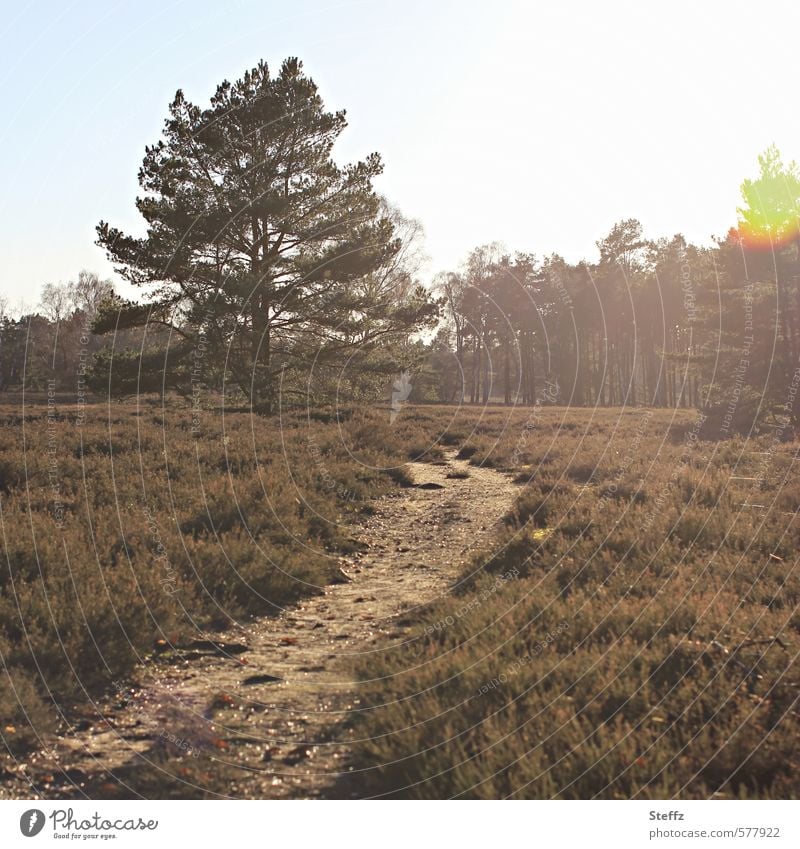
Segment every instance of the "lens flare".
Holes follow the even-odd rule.
[[[775,250],[784,247],[800,238],[800,220],[795,216],[793,220],[778,210],[764,210],[763,214],[739,223],[739,233],[745,246],[752,250]]]
[[[759,158],[760,174],[756,180],[745,180],[741,187],[744,206],[738,209],[739,217],[738,231],[745,246],[755,250],[777,250],[800,238],[800,171],[794,161],[785,166],[777,149],[773,144]]]

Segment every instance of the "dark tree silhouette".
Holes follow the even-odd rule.
[[[145,238],[129,236],[103,222],[98,226],[98,239],[125,278],[137,285],[151,287],[144,305],[126,303],[104,313],[95,325],[99,332],[156,323],[168,327],[175,337],[164,368],[164,386],[186,387],[201,352],[205,370],[220,368],[260,411],[272,411],[279,382],[283,391],[291,391],[293,375],[304,371],[312,359],[318,366],[364,351],[428,322],[436,310],[422,290],[414,289],[398,299],[396,290],[358,284],[390,263],[402,246],[371,182],[383,169],[377,153],[344,168],[335,163],[330,152],[346,124],[344,112],[326,112],[314,82],[304,74],[299,60],[287,59],[275,77],[263,62],[235,83],[222,82],[206,110],[191,104],[179,90],[170,108],[162,140],[148,149],[138,178],[143,192],[136,203],[148,226]],[[149,369],[157,365],[157,357],[146,362]]]

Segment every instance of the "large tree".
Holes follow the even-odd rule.
[[[406,340],[409,330],[428,322],[436,309],[420,288],[402,291],[363,283],[381,278],[381,269],[390,268],[402,244],[371,183],[383,168],[378,154],[342,167],[332,159],[332,147],[346,125],[344,112],[326,112],[317,89],[297,59],[287,59],[275,77],[263,62],[235,83],[222,82],[206,110],[191,104],[180,90],[171,105],[162,140],[148,148],[138,177],[143,193],[136,203],[148,226],[145,238],[129,236],[101,221],[97,238],[126,279],[147,289],[146,304],[127,303],[102,311],[95,328],[100,332],[155,323],[166,325],[175,334],[162,384],[181,388],[200,371],[204,378],[216,367],[248,397],[257,409],[271,412],[279,389],[302,392],[303,381],[291,381],[312,362],[319,368],[384,345],[396,335]]]

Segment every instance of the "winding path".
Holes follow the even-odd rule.
[[[333,798],[342,792],[338,779],[349,772],[349,729],[344,721],[359,706],[358,687],[350,672],[354,657],[405,640],[415,607],[427,604],[446,591],[463,568],[473,548],[485,543],[486,534],[510,507],[518,490],[508,476],[449,457],[446,465],[419,463],[409,465],[416,484],[375,501],[375,513],[364,521],[358,534],[367,549],[340,562],[348,581],[325,588],[325,593],[305,600],[276,617],[259,618],[239,628],[194,643],[178,657],[141,667],[133,685],[123,687],[68,733],[57,737],[23,765],[8,759],[0,765],[0,797],[31,797],[32,783],[45,798],[123,797],[139,795],[125,780],[138,769],[151,769],[167,755],[184,757],[210,752],[225,765],[225,795],[238,798]],[[187,773],[186,796],[196,796],[194,773]]]

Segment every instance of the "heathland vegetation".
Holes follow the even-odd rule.
[[[0,581],[0,651],[4,666],[0,705],[7,743],[15,748],[33,742],[38,734],[57,727],[73,708],[101,693],[161,644],[180,645],[206,630],[253,614],[272,615],[288,603],[339,579],[338,557],[354,547],[349,522],[403,473],[380,424],[369,415],[355,414],[339,425],[298,417],[252,419],[244,414],[203,414],[199,422],[189,410],[171,410],[154,403],[85,406],[77,419],[73,399],[59,398],[43,404],[11,404],[2,415],[0,455],[0,502],[4,550]]]
[[[572,264],[555,255],[511,254],[496,243],[474,249],[462,266],[420,286],[420,229],[374,191],[380,157],[342,166],[332,156],[346,116],[327,111],[299,61],[287,60],[274,76],[263,63],[217,91],[206,109],[175,96],[160,140],[147,149],[139,176],[145,235],[139,239],[101,222],[97,236],[123,278],[141,291],[140,300],[122,299],[112,283],[85,271],[70,284],[45,286],[38,310],[13,317],[0,302],[0,517],[4,546],[0,578],[0,732],[10,752],[22,753],[47,732],[68,727],[77,711],[152,654],[249,616],[269,615],[339,579],[339,558],[358,547],[357,523],[379,497],[407,483],[403,464],[455,452],[472,464],[515,476],[519,501],[445,599],[410,620],[414,638],[356,665],[369,708],[352,718],[361,793],[420,797],[795,796],[798,770],[798,605],[795,447],[800,379],[800,173],[771,147],[760,157],[758,177],[744,182],[736,225],[712,246],[692,246],[680,235],[648,239],[635,219],[622,221],[597,243],[599,259]]]
[[[475,464],[508,470],[524,485],[515,508],[456,583],[453,595],[423,612],[406,642],[358,664],[367,693],[356,721],[357,756],[363,786],[370,794],[420,798],[624,798],[789,797],[797,794],[800,675],[796,514],[800,507],[795,448],[773,437],[701,441],[702,416],[686,411],[541,409],[535,414],[494,408],[452,421],[451,412],[425,410],[408,411],[423,427],[437,430]]]

